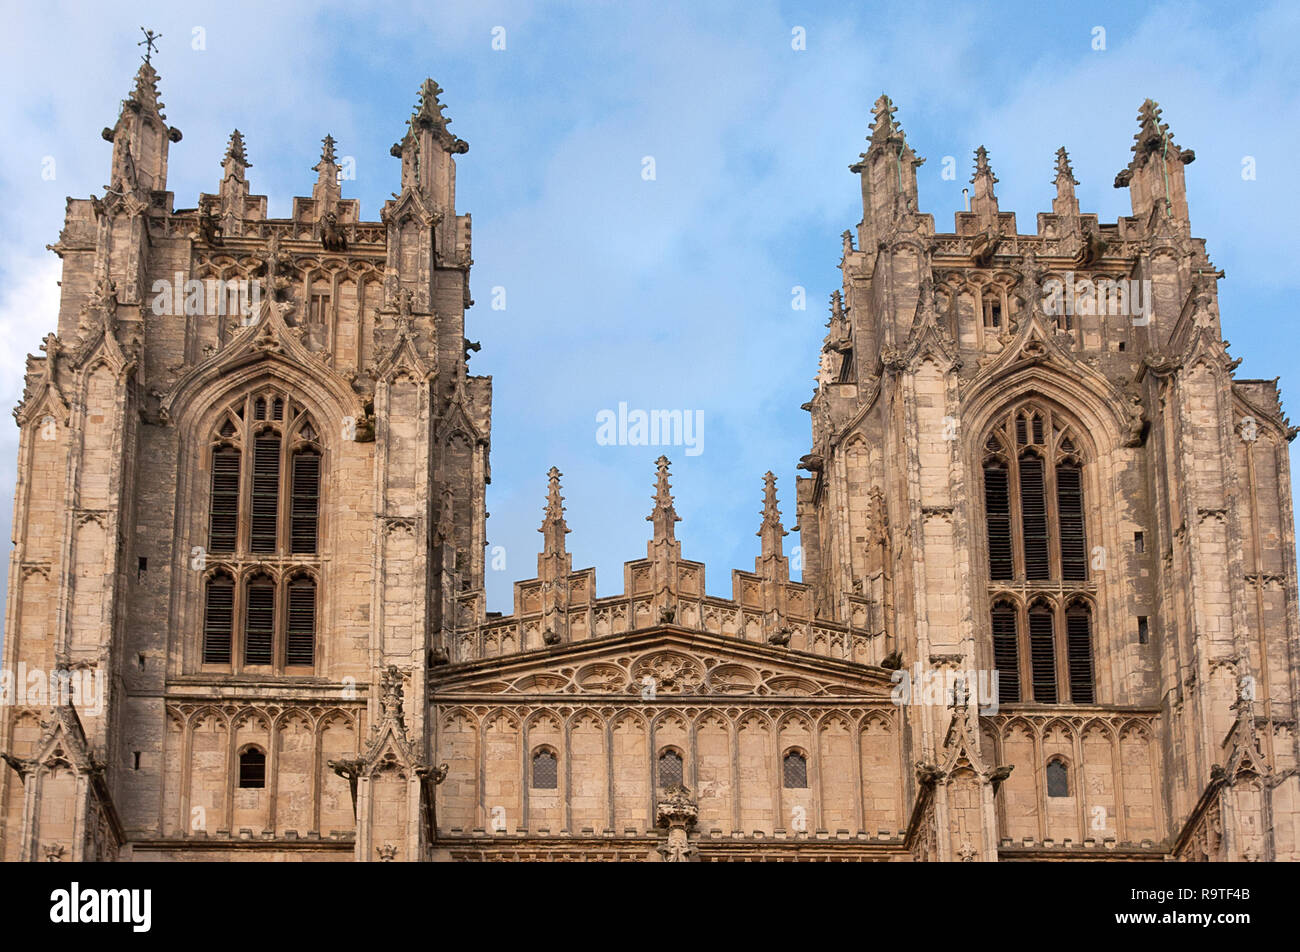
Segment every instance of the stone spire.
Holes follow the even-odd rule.
[[[925,160],[916,156],[907,142],[902,128],[895,118],[896,108],[888,96],[882,93],[873,107],[874,119],[870,127],[868,150],[849,169],[861,176],[864,217],[859,236],[859,248],[875,247],[869,235],[883,234],[892,220],[917,210],[916,170]]]
[[[245,169],[252,167],[252,163],[247,160],[244,140],[241,132],[237,128],[231,133],[224,159],[222,163],[224,172],[223,179],[233,177],[243,180]]]
[[[1147,224],[1153,212],[1160,212],[1186,225],[1188,218],[1183,166],[1195,160],[1195,153],[1190,149],[1181,148],[1174,143],[1168,124],[1161,122],[1161,111],[1156,101],[1147,98],[1140,108],[1138,116],[1139,130],[1134,136],[1133,157],[1128,166],[1117,174],[1114,184],[1116,188],[1128,186],[1131,191],[1133,214]]]
[[[311,170],[318,172],[318,179],[312,190],[312,198],[316,205],[316,215],[323,216],[341,197],[341,187],[339,181],[339,167],[336,162],[335,141],[328,133],[322,140],[322,152],[320,160]]]
[[[651,514],[645,518],[654,524],[654,534],[652,546],[662,543],[676,543],[674,525],[680,518],[675,511],[673,498],[670,491],[669,476],[669,461],[666,456],[660,456],[656,462],[657,469],[656,492],[654,498],[655,506]]]
[[[223,229],[227,234],[234,234],[236,225],[242,220],[249,191],[249,186],[244,173],[251,166],[246,157],[244,140],[239,130],[235,129],[231,134],[223,162],[223,174],[218,193],[219,206]]]
[[[971,212],[976,215],[982,226],[989,227],[996,225],[999,209],[993,186],[998,180],[992,171],[988,161],[988,152],[982,144],[975,152],[975,170],[971,180],[973,187],[973,195],[971,201]]]
[[[115,127],[102,129],[102,137],[113,144],[110,191],[123,193],[141,189],[147,191],[162,191],[166,189],[168,142],[180,142],[182,136],[178,129],[167,126],[157,86],[159,75],[148,61],[142,63],[136,75],[134,89],[123,102]]]
[[[554,466],[548,471],[548,493],[543,522],[538,531],[544,534],[543,552],[538,556],[538,577],[541,583],[543,644],[556,645],[569,640],[569,577],[571,573],[571,557],[566,551],[565,536],[569,531],[564,518],[563,498],[560,493],[560,471]]]
[[[1062,147],[1056,152],[1056,174],[1054,182],[1056,189],[1056,196],[1053,201],[1053,212],[1059,216],[1077,218],[1079,214],[1079,206],[1074,187],[1079,184],[1073,172],[1066,149]]]
[[[764,638],[771,644],[785,646],[789,644],[790,630],[786,620],[786,587],[789,582],[789,561],[783,554],[782,538],[787,534],[782,525],[776,490],[776,478],[770,470],[764,477],[764,495],[761,525],[758,534],[761,539],[761,554],[755,561],[755,572],[760,578],[760,597],[762,602]]]
[[[760,530],[757,534],[762,540],[761,554],[763,559],[782,556],[782,538],[787,534],[782,525],[776,490],[776,476],[769,470],[764,477],[764,497]]]
[[[560,493],[560,478],[562,474],[554,465],[548,472],[548,493],[543,522],[538,531],[544,534],[544,546],[541,558],[554,557],[567,558],[565,536],[571,531],[567,526],[564,516],[563,498]]]

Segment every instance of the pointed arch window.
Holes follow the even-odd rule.
[[[1000,703],[1092,704],[1097,701],[1092,647],[1097,585],[1089,579],[1084,457],[1076,424],[1049,406],[1032,399],[1018,404],[996,420],[984,437],[982,471],[990,604],[990,647]]]
[[[533,754],[532,763],[531,787],[535,789],[548,789],[553,790],[558,788],[558,762],[555,752],[548,748],[539,748]]]
[[[266,754],[258,747],[249,747],[241,752],[239,756],[239,787],[245,789],[251,788],[260,789],[265,787],[266,773]]]
[[[992,605],[990,623],[993,665],[998,675],[998,699],[1001,704],[1024,702],[1043,704],[1067,703],[1079,705],[1097,703],[1093,651],[1093,611],[1091,603],[1084,596],[1067,596],[1064,606],[1061,599],[1038,596],[1026,607],[1010,595],[998,595]]]
[[[1004,601],[994,605],[992,612],[992,630],[994,666],[998,676],[998,699],[1000,704],[1013,703],[1021,700],[1019,668],[1020,655],[1017,632],[1017,611],[1015,605]]]
[[[1018,408],[995,424],[984,443],[984,496],[989,576],[991,580],[1060,581],[1087,581],[1088,572],[1083,464],[1070,423],[1056,418],[1051,410],[1031,404]]]
[[[1077,600],[1065,612],[1066,632],[1066,643],[1071,701],[1077,704],[1095,704],[1092,640],[1092,619],[1090,607],[1085,601]]]
[[[671,748],[666,748],[660,752],[658,760],[658,787],[666,788],[683,783],[683,759],[681,753]]]
[[[1069,797],[1069,770],[1067,765],[1061,758],[1054,758],[1047,763],[1045,772],[1048,797]]]
[[[209,440],[208,560],[217,569],[203,585],[200,663],[259,674],[303,673],[318,661],[321,506],[323,447],[318,424],[293,396],[274,387],[260,387],[244,394],[221,414]]]
[[[788,789],[804,789],[808,787],[807,758],[800,750],[790,749],[783,756],[783,786]]]
[[[235,590],[234,580],[228,574],[216,574],[206,583],[203,652],[203,662],[209,664],[229,664],[231,659],[234,596]]]

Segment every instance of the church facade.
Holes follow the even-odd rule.
[[[492,379],[469,373],[471,221],[455,207],[455,156],[465,153],[429,80],[393,151],[398,190],[373,223],[342,192],[333,139],[325,137],[315,186],[280,220],[250,188],[243,136],[232,133],[217,191],[180,210],[167,189],[167,151],[182,135],[166,121],[153,67],[144,63],[113,127],[111,181],[102,198],[71,199],[54,251],[64,264],[57,328],[27,362],[0,689],[0,855],[7,861],[153,860],[406,861],[510,860],[1201,861],[1300,859],[1300,635],[1286,421],[1276,381],[1238,379],[1220,331],[1216,269],[1189,225],[1183,170],[1192,160],[1148,99],[1120,186],[1130,189],[1133,214],[1108,224],[1080,210],[1067,153],[1057,152],[1054,204],[1028,235],[998,206],[988,154],[978,149],[970,206],[945,233],[918,207],[916,157],[886,96],[876,102],[867,149],[858,162],[864,218],[843,240],[843,287],[833,295],[811,413],[812,445],[793,493],[803,577],[793,581],[774,476],[764,477],[754,570],[733,571],[731,599],[706,595],[705,566],[682,555],[667,458],[657,461],[646,556],[625,564],[623,594],[597,597],[594,570],[572,568],[559,470],[548,473],[536,577],[515,583],[512,613],[488,613],[483,589]]]

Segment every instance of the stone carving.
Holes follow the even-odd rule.
[[[697,662],[684,656],[670,653],[662,653],[640,661],[634,672],[637,680],[647,675],[654,679],[658,693],[692,693],[702,685],[704,678],[703,672]]]
[[[664,862],[691,862],[697,860],[697,850],[690,842],[690,833],[698,820],[698,806],[688,790],[679,783],[666,789],[663,796],[656,804],[656,818],[658,826],[667,831],[665,842],[657,848]]]

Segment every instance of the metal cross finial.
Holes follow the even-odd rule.
[[[137,46],[142,45],[146,45],[147,49],[146,54],[143,58],[146,63],[150,63],[150,58],[155,45],[155,41],[161,38],[162,34],[156,34],[150,30],[146,30],[142,25],[140,28],[145,37],[145,39],[137,43]]]

